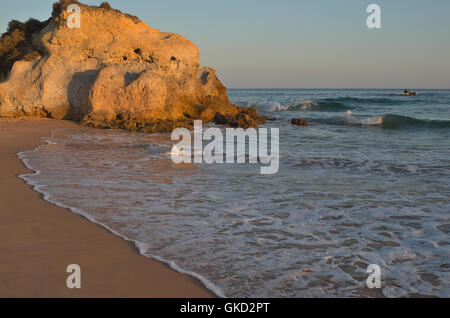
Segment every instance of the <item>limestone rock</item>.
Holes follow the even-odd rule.
[[[230,104],[227,97],[227,90],[216,76],[216,71],[208,67],[200,68],[200,57],[198,48],[190,41],[178,34],[164,32],[151,28],[137,18],[113,9],[105,3],[98,7],[85,5],[75,1],[62,0],[55,4],[51,19],[45,22],[33,22],[31,31],[14,30],[2,36],[0,48],[12,66],[8,72],[2,71],[3,80],[0,84],[0,116],[16,116],[20,114],[77,120],[91,126],[102,128],[117,128],[141,131],[168,131],[177,125],[191,127],[194,119],[201,119],[207,122],[213,121],[217,113],[233,118],[233,125],[253,126],[262,120],[258,114]],[[66,25],[69,14],[66,10],[67,4],[76,3],[81,7],[81,28],[71,28]],[[21,53],[20,38],[26,39],[28,54]]]

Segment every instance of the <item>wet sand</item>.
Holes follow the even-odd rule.
[[[49,136],[52,131],[59,128],[82,128],[76,124],[68,121],[29,119],[0,119],[0,297],[145,297],[175,297],[214,297],[198,280],[172,270],[164,264],[140,255],[134,246],[97,225],[76,214],[47,202],[18,176],[30,172],[17,157],[18,152],[33,149],[41,144],[41,138]],[[81,289],[68,289],[66,285],[67,276],[66,269],[69,264],[78,264],[81,268]]]

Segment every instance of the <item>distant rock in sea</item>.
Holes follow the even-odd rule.
[[[242,127],[254,127],[265,120],[255,111],[229,104],[226,89],[217,77],[215,70],[208,67],[200,68],[200,57],[198,48],[190,41],[178,34],[162,32],[151,28],[138,18],[113,9],[106,2],[98,7],[85,5],[75,1],[62,0],[54,5],[52,17],[44,23],[31,19],[25,23],[11,21],[7,32],[0,38],[0,116],[9,117],[31,116],[75,120],[96,128],[116,128],[146,132],[169,132],[178,126],[191,128],[194,120],[201,119],[205,122],[213,122],[218,118],[227,118],[225,124]],[[69,28],[66,21],[72,12],[67,12],[67,6],[74,3],[81,7],[81,28]]]
[[[303,119],[295,118],[294,119],[293,118],[291,122],[293,125],[302,126],[307,126],[309,125],[307,121]]]

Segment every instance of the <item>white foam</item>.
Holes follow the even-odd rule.
[[[259,101],[261,102],[256,102],[249,105],[250,107],[254,107],[260,110],[268,112],[284,111],[289,109],[289,106],[283,106],[279,103],[270,101]]]
[[[299,105],[302,105],[301,110],[305,110],[304,111],[313,109],[315,107],[319,104],[318,103],[311,100],[304,100],[299,103]]]
[[[373,125],[381,125],[383,121],[383,116],[376,116],[372,117],[369,117],[361,120],[361,124],[364,125],[372,126]]]
[[[359,117],[355,117],[351,111],[347,111],[346,115],[346,119],[350,124],[366,126],[377,126],[382,124],[384,116],[375,116],[363,118]]]
[[[406,291],[390,290],[390,295],[410,295],[412,283],[421,294],[446,295],[446,290],[442,283],[429,292],[427,282],[418,277],[409,275],[410,270],[433,269],[423,261],[428,259],[439,266],[447,260],[432,242],[446,242],[445,230],[433,226],[440,223],[437,217],[445,214],[449,207],[445,194],[431,193],[418,194],[420,198],[430,198],[421,206],[412,207],[408,202],[415,202],[408,187],[385,192],[399,179],[400,183],[406,165],[417,165],[419,173],[423,161],[395,162],[393,168],[383,160],[387,158],[384,151],[374,157],[372,149],[363,152],[351,150],[339,154],[314,148],[305,153],[294,144],[282,160],[297,169],[283,171],[269,183],[255,176],[246,168],[222,169],[220,165],[213,165],[205,169],[174,169],[168,155],[172,145],[167,140],[167,146],[157,151],[156,161],[144,145],[156,143],[151,136],[116,131],[70,132],[61,137],[56,133],[56,140],[60,145],[42,147],[38,154],[26,152],[27,163],[35,166],[42,171],[41,176],[29,178],[40,184],[47,184],[39,190],[55,195],[46,199],[78,207],[91,215],[95,223],[102,221],[122,233],[110,232],[125,239],[131,238],[141,254],[165,263],[173,269],[198,278],[209,289],[219,295],[219,291],[192,272],[181,270],[180,266],[194,271],[209,278],[221,286],[229,296],[249,297],[343,296],[361,295],[351,275],[339,269],[341,264],[378,264],[390,272],[390,279]],[[382,176],[392,174],[387,187],[375,190],[357,186],[369,178]],[[292,278],[287,266],[306,263],[317,273],[306,274],[291,290],[292,279],[297,277],[297,268],[292,268]],[[409,219],[393,222],[390,216],[424,216],[420,231],[411,228]],[[360,120],[372,117],[356,115],[346,116],[331,118],[341,122],[361,126]],[[385,232],[394,233],[387,241],[398,243],[380,248],[364,249],[365,243],[370,241],[383,246]],[[322,140],[335,137],[333,131],[320,129],[315,132],[321,145]],[[331,266],[330,277],[325,280],[318,274],[324,265]],[[433,271],[441,282],[445,282],[445,273],[437,269]],[[355,233],[364,233],[364,240],[352,243]],[[416,258],[397,253],[403,249],[416,253]],[[376,205],[378,199],[393,204],[389,207]],[[328,230],[334,226],[340,227],[339,236]],[[316,258],[318,254],[337,257],[330,259]],[[339,177],[334,181],[326,180],[330,173]],[[167,261],[151,254],[151,251],[175,262]],[[349,179],[355,182],[355,186],[345,187]],[[119,182],[120,186],[108,186],[107,182]],[[323,290],[319,287],[324,280],[328,284]],[[334,244],[329,244],[329,237],[333,237]]]
[[[210,291],[220,298],[226,298],[225,294],[222,289],[214,284],[206,278],[197,273],[181,268],[173,261],[165,259],[157,255],[151,254],[147,252],[150,248],[148,244],[135,240],[129,238],[116,231],[105,224],[97,220],[92,216],[80,209],[66,205],[55,200],[52,195],[44,190],[45,186],[32,181],[30,177],[40,175],[41,171],[33,167],[25,157],[28,152],[37,152],[43,145],[41,145],[30,151],[25,151],[17,153],[18,157],[29,170],[33,171],[33,173],[19,175],[18,177],[22,179],[36,191],[42,194],[44,200],[50,203],[68,210],[83,217],[88,220],[104,228],[114,235],[134,244],[141,255],[151,258],[168,265],[173,270],[190,276],[197,279]],[[50,139],[43,138],[47,145],[52,144],[56,144],[58,143],[51,140],[56,132],[63,129],[57,129],[51,133]]]

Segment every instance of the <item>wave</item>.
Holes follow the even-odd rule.
[[[325,102],[348,103],[368,105],[394,105],[407,103],[411,103],[412,99],[399,99],[376,97],[367,98],[355,97],[341,97],[337,98],[327,98],[322,100]],[[394,96],[398,97],[398,95]]]
[[[425,120],[417,119],[412,117],[396,115],[389,114],[383,117],[382,128],[391,128],[393,129],[406,127],[405,128],[411,127],[424,128],[450,128],[450,121],[442,120]]]
[[[261,102],[248,103],[248,107],[253,108],[255,108],[261,111],[270,112],[276,112],[289,110],[290,106],[282,106],[281,104],[277,102],[267,101],[259,101]]]
[[[347,106],[343,103],[334,101],[319,101],[305,100],[291,108],[296,109],[304,111],[308,111],[331,112],[345,112],[353,108]]]
[[[345,117],[338,117],[323,119],[312,119],[309,121],[334,125],[357,126],[375,126],[387,129],[395,129],[418,128],[450,128],[450,121],[442,120],[429,120],[419,119],[411,117],[391,114],[389,114],[378,116],[355,116],[349,111]]]
[[[313,157],[307,158],[289,157],[287,163],[296,168],[313,167],[315,166],[326,169],[331,168],[354,170],[362,171],[370,173],[395,175],[402,174],[419,174],[428,173],[440,175],[449,173],[450,169],[443,165],[431,165],[412,163],[385,164],[383,160],[366,159],[358,158],[322,157]]]
[[[323,101],[303,100],[305,101],[296,102],[288,106],[284,106],[279,103],[270,101],[264,101],[249,103],[247,107],[256,108],[261,111],[269,112],[290,111],[304,111],[327,112],[345,112],[354,108],[347,106],[343,103],[330,101]]]

